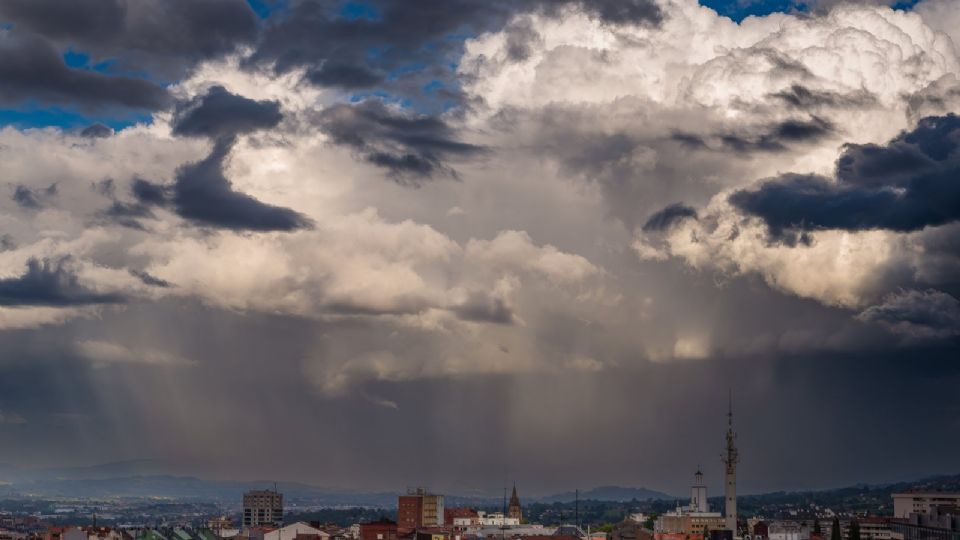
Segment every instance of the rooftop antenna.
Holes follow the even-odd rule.
[[[732,388],[729,389],[728,408],[728,426],[732,428]]]

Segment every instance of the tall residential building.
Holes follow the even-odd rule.
[[[509,501],[508,512],[507,517],[515,519],[519,522],[522,522],[522,507],[517,493],[516,484],[514,483],[512,494]]]
[[[283,520],[283,495],[277,491],[265,490],[252,490],[243,494],[243,528],[261,526],[282,526]]]
[[[733,430],[732,423],[732,392],[731,390],[728,413],[728,429],[726,437],[727,443],[727,453],[723,460],[725,467],[725,528],[733,533],[734,538],[737,536],[737,512],[736,489],[736,471],[738,460],[738,451],[735,445],[736,434]]]
[[[400,495],[398,502],[398,517],[397,524],[400,529],[412,530],[424,527],[444,526],[444,500],[442,495],[428,493],[424,488],[418,488],[414,490],[408,490],[407,495]]]

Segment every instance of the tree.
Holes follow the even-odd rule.
[[[839,518],[835,516],[833,520],[831,532],[830,540],[842,540],[842,536],[841,531]]]
[[[710,536],[709,526],[705,525],[703,529],[703,536],[704,540],[709,540]]]
[[[822,531],[819,520],[820,519],[814,518],[813,533],[813,534],[818,535],[822,535]]]
[[[848,532],[848,540],[860,540],[860,529],[858,521],[855,519],[851,521]]]

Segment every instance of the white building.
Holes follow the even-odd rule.
[[[894,502],[894,517],[899,518],[909,518],[911,513],[923,515],[929,515],[933,507],[945,505],[948,506],[960,506],[960,493],[916,492],[918,493],[896,493],[892,495]]]
[[[698,469],[695,474],[695,480],[691,490],[690,512],[709,512],[709,505],[707,499],[707,490],[706,486],[703,482],[703,473]]]
[[[516,518],[505,517],[502,512],[487,513],[482,511],[478,511],[478,519],[480,526],[496,526],[500,527],[509,526],[516,526],[520,525],[520,520]]]
[[[810,537],[809,530],[802,528],[799,523],[793,522],[785,521],[783,522],[773,522],[768,525],[768,536],[769,540],[809,540]]]

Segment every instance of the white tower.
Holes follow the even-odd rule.
[[[690,507],[690,512],[709,512],[709,507],[707,497],[707,489],[703,481],[703,473],[698,469],[695,475],[695,480],[692,489]]]
[[[725,466],[725,523],[726,529],[732,531],[735,538],[737,535],[736,486],[736,469],[738,461],[738,451],[735,445],[736,434],[734,432],[732,426],[732,392],[731,390],[728,413],[728,429],[726,437],[727,442],[726,455],[723,459]]]

